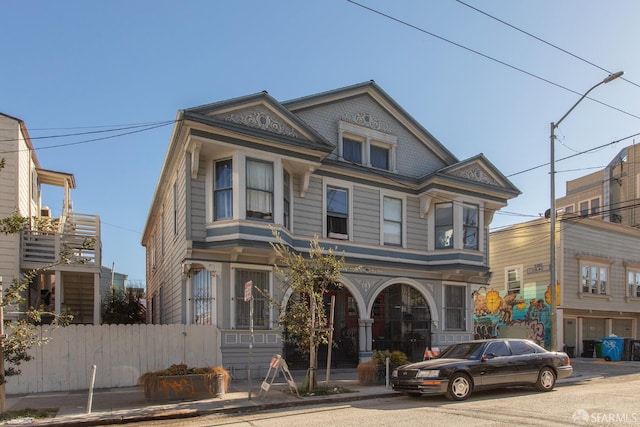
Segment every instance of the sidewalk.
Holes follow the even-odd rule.
[[[13,420],[6,425],[69,426],[90,426],[167,419],[185,418],[214,413],[254,411],[293,406],[326,403],[338,403],[383,397],[402,396],[384,385],[359,385],[356,369],[331,371],[329,386],[346,389],[351,392],[321,396],[307,396],[299,398],[289,391],[289,387],[281,376],[277,377],[278,384],[273,384],[267,392],[260,392],[261,381],[255,379],[252,383],[252,396],[249,400],[249,385],[247,381],[232,381],[228,392],[221,398],[213,398],[195,401],[175,402],[164,404],[152,404],[145,401],[144,394],[140,388],[133,387],[94,390],[91,411],[87,411],[89,399],[88,391],[39,393],[26,395],[7,395],[6,406],[8,411],[27,408],[60,408],[55,418]],[[575,373],[569,378],[558,381],[558,385],[612,376],[640,373],[640,362],[606,362],[601,359],[588,359],[576,358],[571,360]],[[299,388],[305,372],[293,371],[293,376]],[[319,385],[324,385],[326,372],[318,372]]]

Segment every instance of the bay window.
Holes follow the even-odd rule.
[[[478,250],[478,232],[479,216],[478,205],[463,204],[463,245],[464,249]]]
[[[233,217],[233,186],[232,159],[227,159],[214,162],[214,220],[229,219]]]
[[[269,220],[273,220],[273,190],[274,186],[273,171],[273,163],[252,159],[247,159],[246,164],[246,218]]]
[[[453,248],[453,232],[454,228],[453,211],[453,205],[452,201],[447,203],[440,203],[435,205],[435,245],[436,249],[442,249]]]

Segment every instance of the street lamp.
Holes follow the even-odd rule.
[[[603,84],[608,83],[623,75],[623,70],[616,73],[611,74],[585,92],[577,102],[556,122],[551,122],[550,127],[550,202],[551,206],[550,211],[550,281],[551,303],[551,350],[558,350],[557,345],[557,306],[556,285],[557,281],[556,276],[556,239],[555,235],[556,231],[556,210],[555,187],[555,130],[560,124],[576,107],[589,93],[597,87]]]

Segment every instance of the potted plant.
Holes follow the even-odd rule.
[[[230,377],[229,372],[221,366],[197,368],[190,368],[185,364],[174,364],[165,370],[147,372],[141,375],[138,380],[138,384],[142,386],[147,400],[156,401],[194,400],[215,397],[223,397],[228,388]]]

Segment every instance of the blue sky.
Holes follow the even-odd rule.
[[[556,159],[576,155],[557,164],[557,197],[564,195],[564,181],[605,167],[621,148],[640,140],[639,136],[614,145],[610,143],[640,132],[640,25],[640,2],[633,0],[598,1],[590,0],[499,0],[489,1],[465,0],[467,4],[570,52],[573,56],[542,43],[455,0],[359,0],[362,5],[382,12],[388,18],[345,0],[107,1],[3,1],[0,35],[3,49],[0,85],[0,112],[21,118],[27,125],[42,167],[75,174],[78,189],[72,192],[75,211],[101,215],[103,240],[103,265],[112,265],[135,283],[145,282],[145,250],[139,243],[171,133],[171,124],[153,129],[149,126],[106,132],[134,125],[159,124],[175,119],[177,110],[264,91],[284,101],[373,79],[460,160],[482,153],[524,193],[493,218],[492,228],[533,219],[549,207],[549,166],[517,173],[549,162],[549,123],[560,119],[585,91],[608,75],[607,71],[626,71],[623,78],[597,88],[590,96],[607,105],[585,99],[557,129]],[[60,214],[62,195],[47,187],[50,198],[43,201]],[[51,138],[58,135],[105,130],[101,133]],[[588,154],[576,154],[608,143],[607,147]]]

